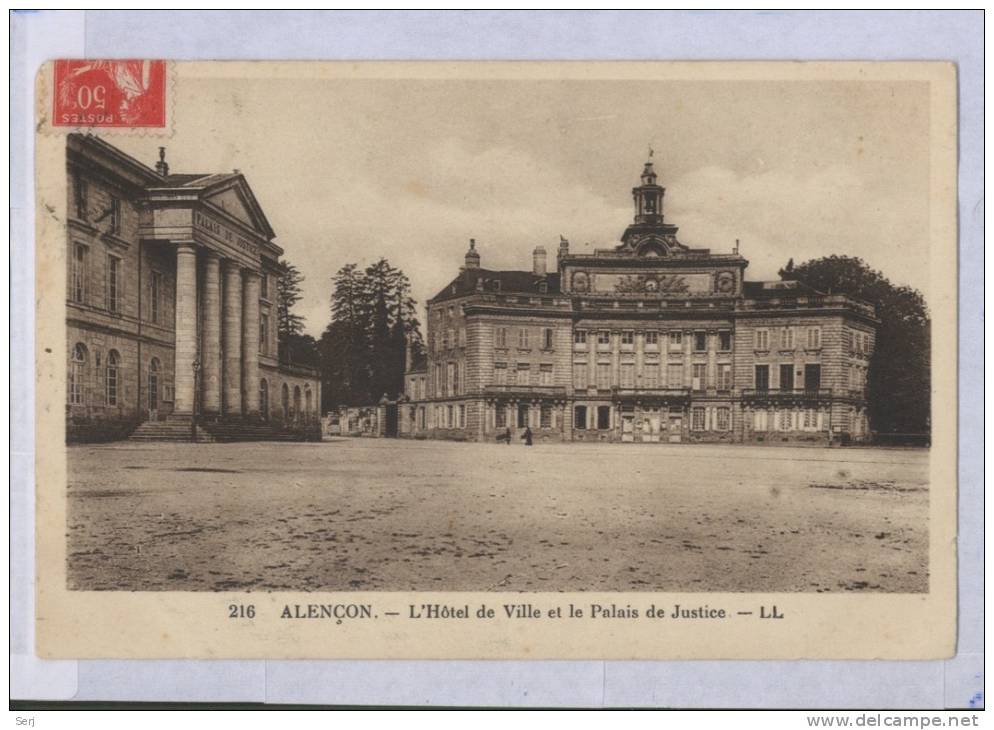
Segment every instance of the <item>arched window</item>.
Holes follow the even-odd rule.
[[[83,405],[85,400],[85,371],[88,353],[86,346],[78,342],[73,348],[71,355],[68,375],[67,394],[69,405]]]
[[[106,363],[106,402],[108,406],[118,406],[119,373],[120,357],[118,352],[112,349],[108,353]]]
[[[268,381],[264,378],[260,380],[259,389],[259,402],[260,414],[264,420],[268,420],[269,414],[268,385]]]
[[[301,391],[299,386],[294,386],[293,393],[293,409],[292,413],[294,420],[299,419],[301,407]]]
[[[287,383],[282,383],[281,400],[283,419],[285,421],[289,420],[290,411],[289,410],[289,391]]]
[[[148,375],[148,406],[150,411],[154,412],[158,410],[160,396],[159,385],[159,376],[161,368],[158,358],[153,357],[150,361]]]

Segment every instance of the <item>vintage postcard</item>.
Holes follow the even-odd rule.
[[[37,650],[40,657],[335,658],[941,658],[956,652],[956,75],[950,63],[297,63],[79,59],[52,61],[38,73],[36,103],[37,293],[37,573]]]

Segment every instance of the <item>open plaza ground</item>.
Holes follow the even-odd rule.
[[[319,443],[170,444],[128,443],[68,447],[68,587],[83,590],[570,591],[919,592],[928,590],[928,451],[908,450],[685,445],[547,444],[533,446],[377,439],[336,439]]]

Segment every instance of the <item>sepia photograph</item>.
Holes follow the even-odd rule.
[[[58,333],[64,338],[64,407],[65,488],[48,493],[64,504],[59,589],[92,601],[95,595],[231,593],[267,599],[281,618],[377,618],[376,594],[447,594],[444,611],[462,612],[460,594],[501,596],[509,618],[530,615],[532,598],[569,593],[596,617],[633,618],[663,604],[670,618],[781,617],[783,605],[710,606],[711,598],[750,594],[924,596],[934,594],[936,508],[955,499],[955,482],[936,482],[933,443],[933,313],[937,264],[935,83],[910,74],[726,73],[707,63],[656,77],[594,64],[569,68],[462,64],[446,70],[371,63],[357,72],[334,65],[60,61],[49,73],[52,130],[47,180],[62,199],[45,208],[65,292]],[[443,609],[411,600],[385,614],[413,620]],[[74,119],[102,99],[108,123],[80,130]],[[163,133],[121,134],[118,123],[141,125],[143,115],[159,120]],[[249,603],[231,602],[231,618],[242,618]]]

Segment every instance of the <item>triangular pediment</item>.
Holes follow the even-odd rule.
[[[244,178],[239,175],[227,179],[205,189],[202,195],[202,202],[222,212],[255,230],[258,234],[266,238],[272,238],[274,233]]]

